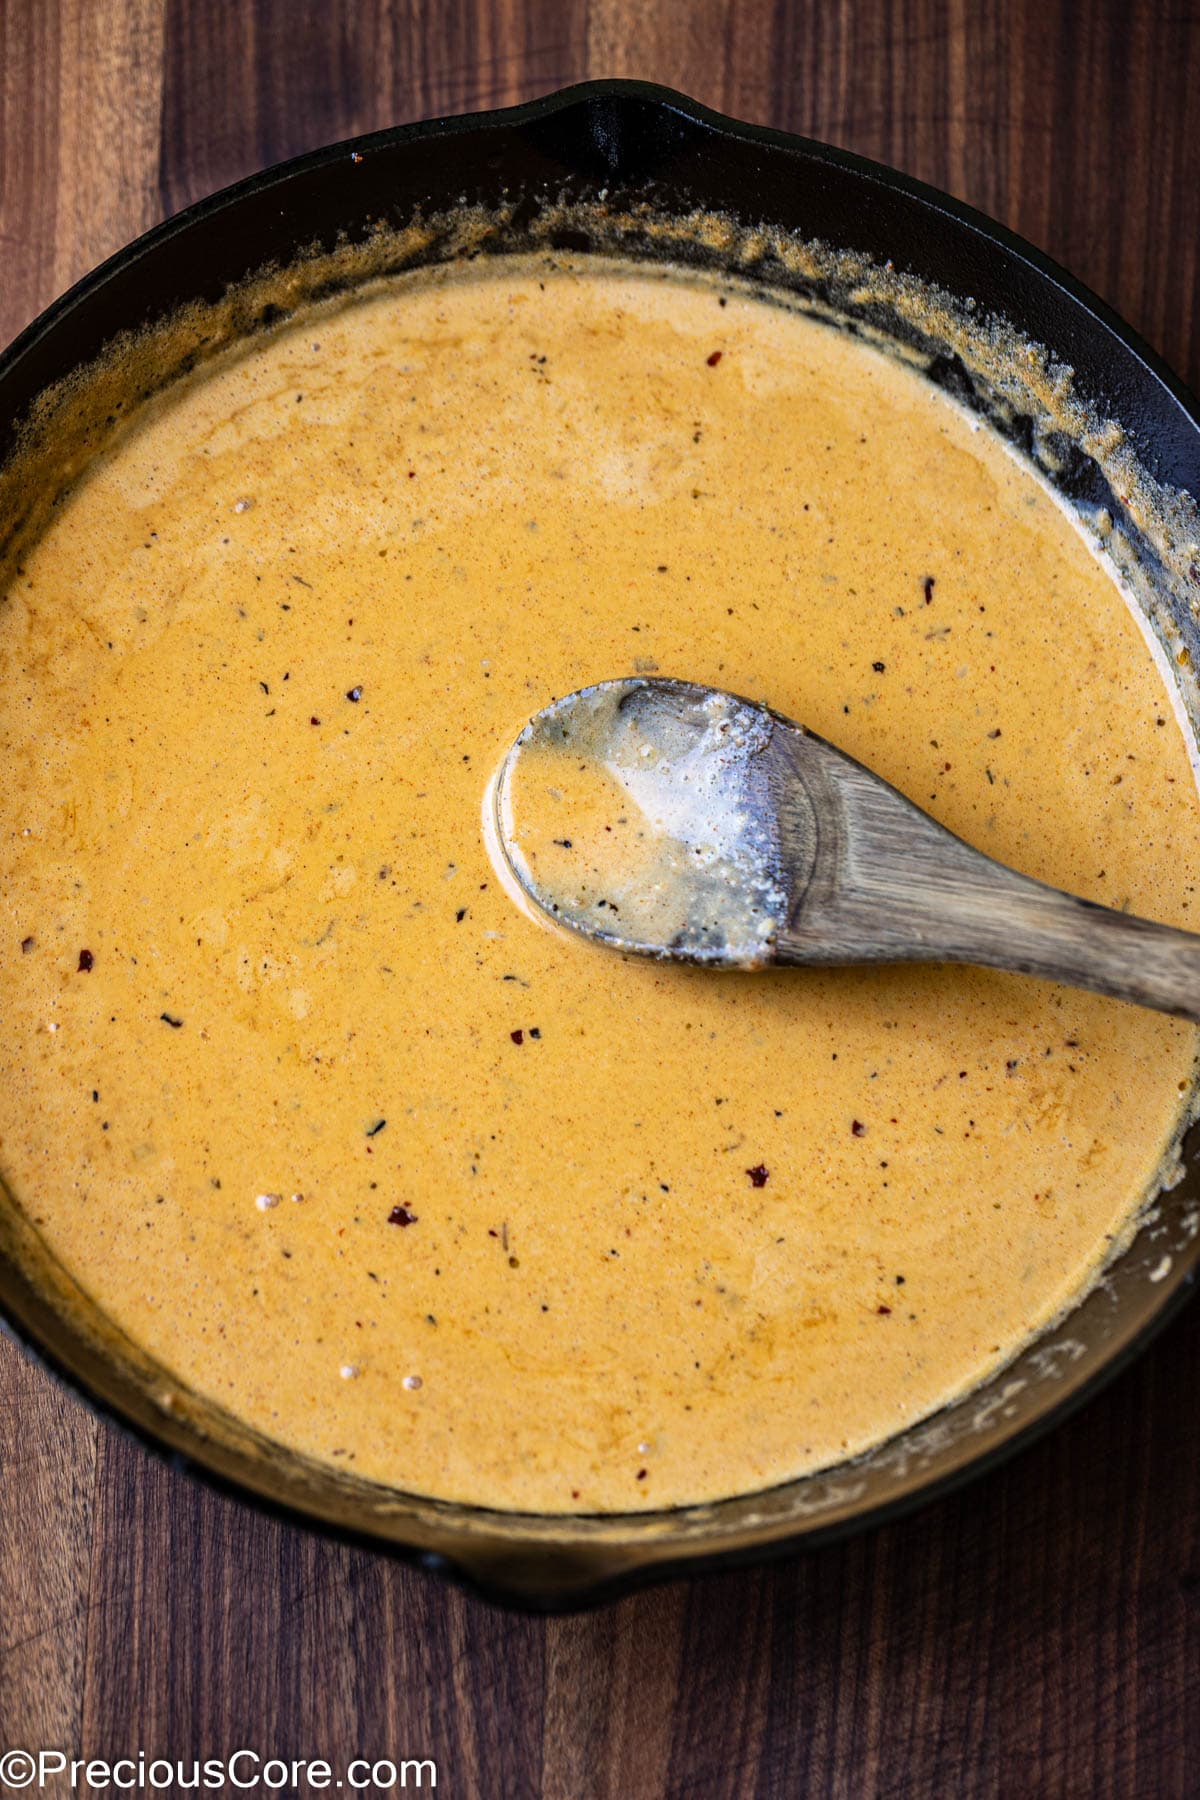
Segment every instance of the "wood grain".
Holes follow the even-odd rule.
[[[1098,1401],[1006,1469],[901,1524],[815,1556],[654,1590],[593,1614],[545,1622],[503,1614],[385,1559],[272,1521],[173,1472],[92,1415],[0,1341],[0,1749],[24,1743],[112,1756],[139,1747],[180,1757],[250,1746],[265,1755],[437,1757],[441,1793],[563,1800],[797,1796],[1180,1797],[1200,1789],[1200,1313],[1194,1308]],[[1195,385],[1199,382],[1200,16],[1182,4],[1006,0],[418,0],[0,0],[0,333],[11,335],[87,265],[161,214],[281,156],[356,132],[431,113],[507,104],[593,74],[632,74],[677,85],[736,114],[829,139],[905,168],[1001,216],[1099,290]]]

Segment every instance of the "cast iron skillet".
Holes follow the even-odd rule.
[[[1012,234],[938,192],[844,152],[723,118],[670,91],[632,82],[595,82],[512,110],[398,128],[318,151],[243,182],[169,220],[111,259],[48,309],[0,358],[0,461],[10,454],[19,425],[43,390],[96,357],[116,334],[151,323],[198,299],[212,301],[269,260],[287,264],[303,248],[364,239],[380,219],[404,226],[414,213],[517,196],[513,233],[535,216],[543,196],[604,194],[617,210],[649,195],[667,212],[701,205],[893,262],[1005,316],[1075,369],[1079,390],[1121,423],[1153,477],[1200,495],[1200,418],[1194,403],[1148,349],[1090,293]],[[103,1408],[202,1475],[276,1508],[440,1568],[507,1602],[549,1610],[593,1602],[635,1582],[814,1545],[896,1516],[1011,1454],[1109,1380],[1182,1303],[1196,1278],[1200,1140],[1193,1132],[1183,1145],[1185,1172],[1099,1288],[1059,1326],[976,1393],[861,1460],[763,1493],[676,1512],[575,1519],[506,1514],[396,1494],[281,1451],[187,1391],[111,1328],[52,1260],[13,1198],[0,1207],[0,1307],[20,1337]],[[1058,479],[1083,500],[1112,499],[1099,472],[1078,456],[1059,460]],[[932,374],[976,404],[963,370],[946,357]],[[1008,417],[1005,428],[1032,442],[1026,420]],[[1196,628],[1182,605],[1175,623],[1190,640]],[[563,248],[588,249],[577,232],[565,231]]]

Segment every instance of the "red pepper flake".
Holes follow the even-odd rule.
[[[891,1314],[892,1310],[890,1306],[882,1303],[876,1307],[877,1314],[886,1316]]]
[[[647,1478],[648,1470],[645,1468],[641,1468],[637,1473],[636,1478],[638,1481],[642,1481]]]
[[[708,367],[714,367],[719,363],[722,358],[723,352],[718,349],[711,353],[706,359]]]
[[[927,575],[923,581],[924,600],[926,605],[932,602],[935,578]]]
[[[94,966],[94,955],[89,949],[82,949],[79,954],[77,972],[90,972]]]
[[[855,1118],[851,1123],[851,1132],[856,1137],[860,1137],[864,1136],[866,1132],[866,1128],[865,1124]]]
[[[518,1046],[522,1045],[524,1040],[524,1033],[522,1029],[516,1029],[510,1032],[511,1041]]]
[[[745,1172],[749,1178],[754,1188],[762,1188],[766,1183],[769,1177],[769,1172],[766,1166],[761,1163],[753,1167],[747,1168]]]
[[[310,725],[314,726],[320,726],[321,720],[318,716],[314,715],[310,717]]]
[[[407,1206],[401,1203],[393,1206],[387,1217],[387,1223],[398,1226],[406,1227],[417,1221],[418,1216],[411,1212]]]

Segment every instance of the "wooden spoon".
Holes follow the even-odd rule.
[[[964,843],[864,766],[777,712],[718,690],[675,680],[631,678],[584,688],[537,713],[510,749],[494,781],[491,840],[520,889],[549,919],[621,951],[741,969],[775,965],[924,961],[978,963],[1080,986],[1200,1022],[1200,936],[1102,907],[1025,877]]]

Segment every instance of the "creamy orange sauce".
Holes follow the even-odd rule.
[[[1143,633],[1101,563],[1035,476],[913,372],[802,316],[683,277],[517,263],[406,280],[283,329],[153,404],[77,489],[13,581],[1,615],[0,1169],[67,1268],[175,1376],[302,1453],[422,1493],[550,1512],[654,1507],[750,1490],[863,1450],[976,1382],[1082,1290],[1153,1184],[1192,1080],[1196,1032],[1181,1023],[1079,992],[963,967],[729,974],[622,959],[523,915],[497,881],[479,834],[484,787],[524,720],[551,697],[609,677],[658,670],[762,699],[842,746],[988,853],[1054,884],[1185,927],[1193,921],[1200,815],[1186,741]]]

